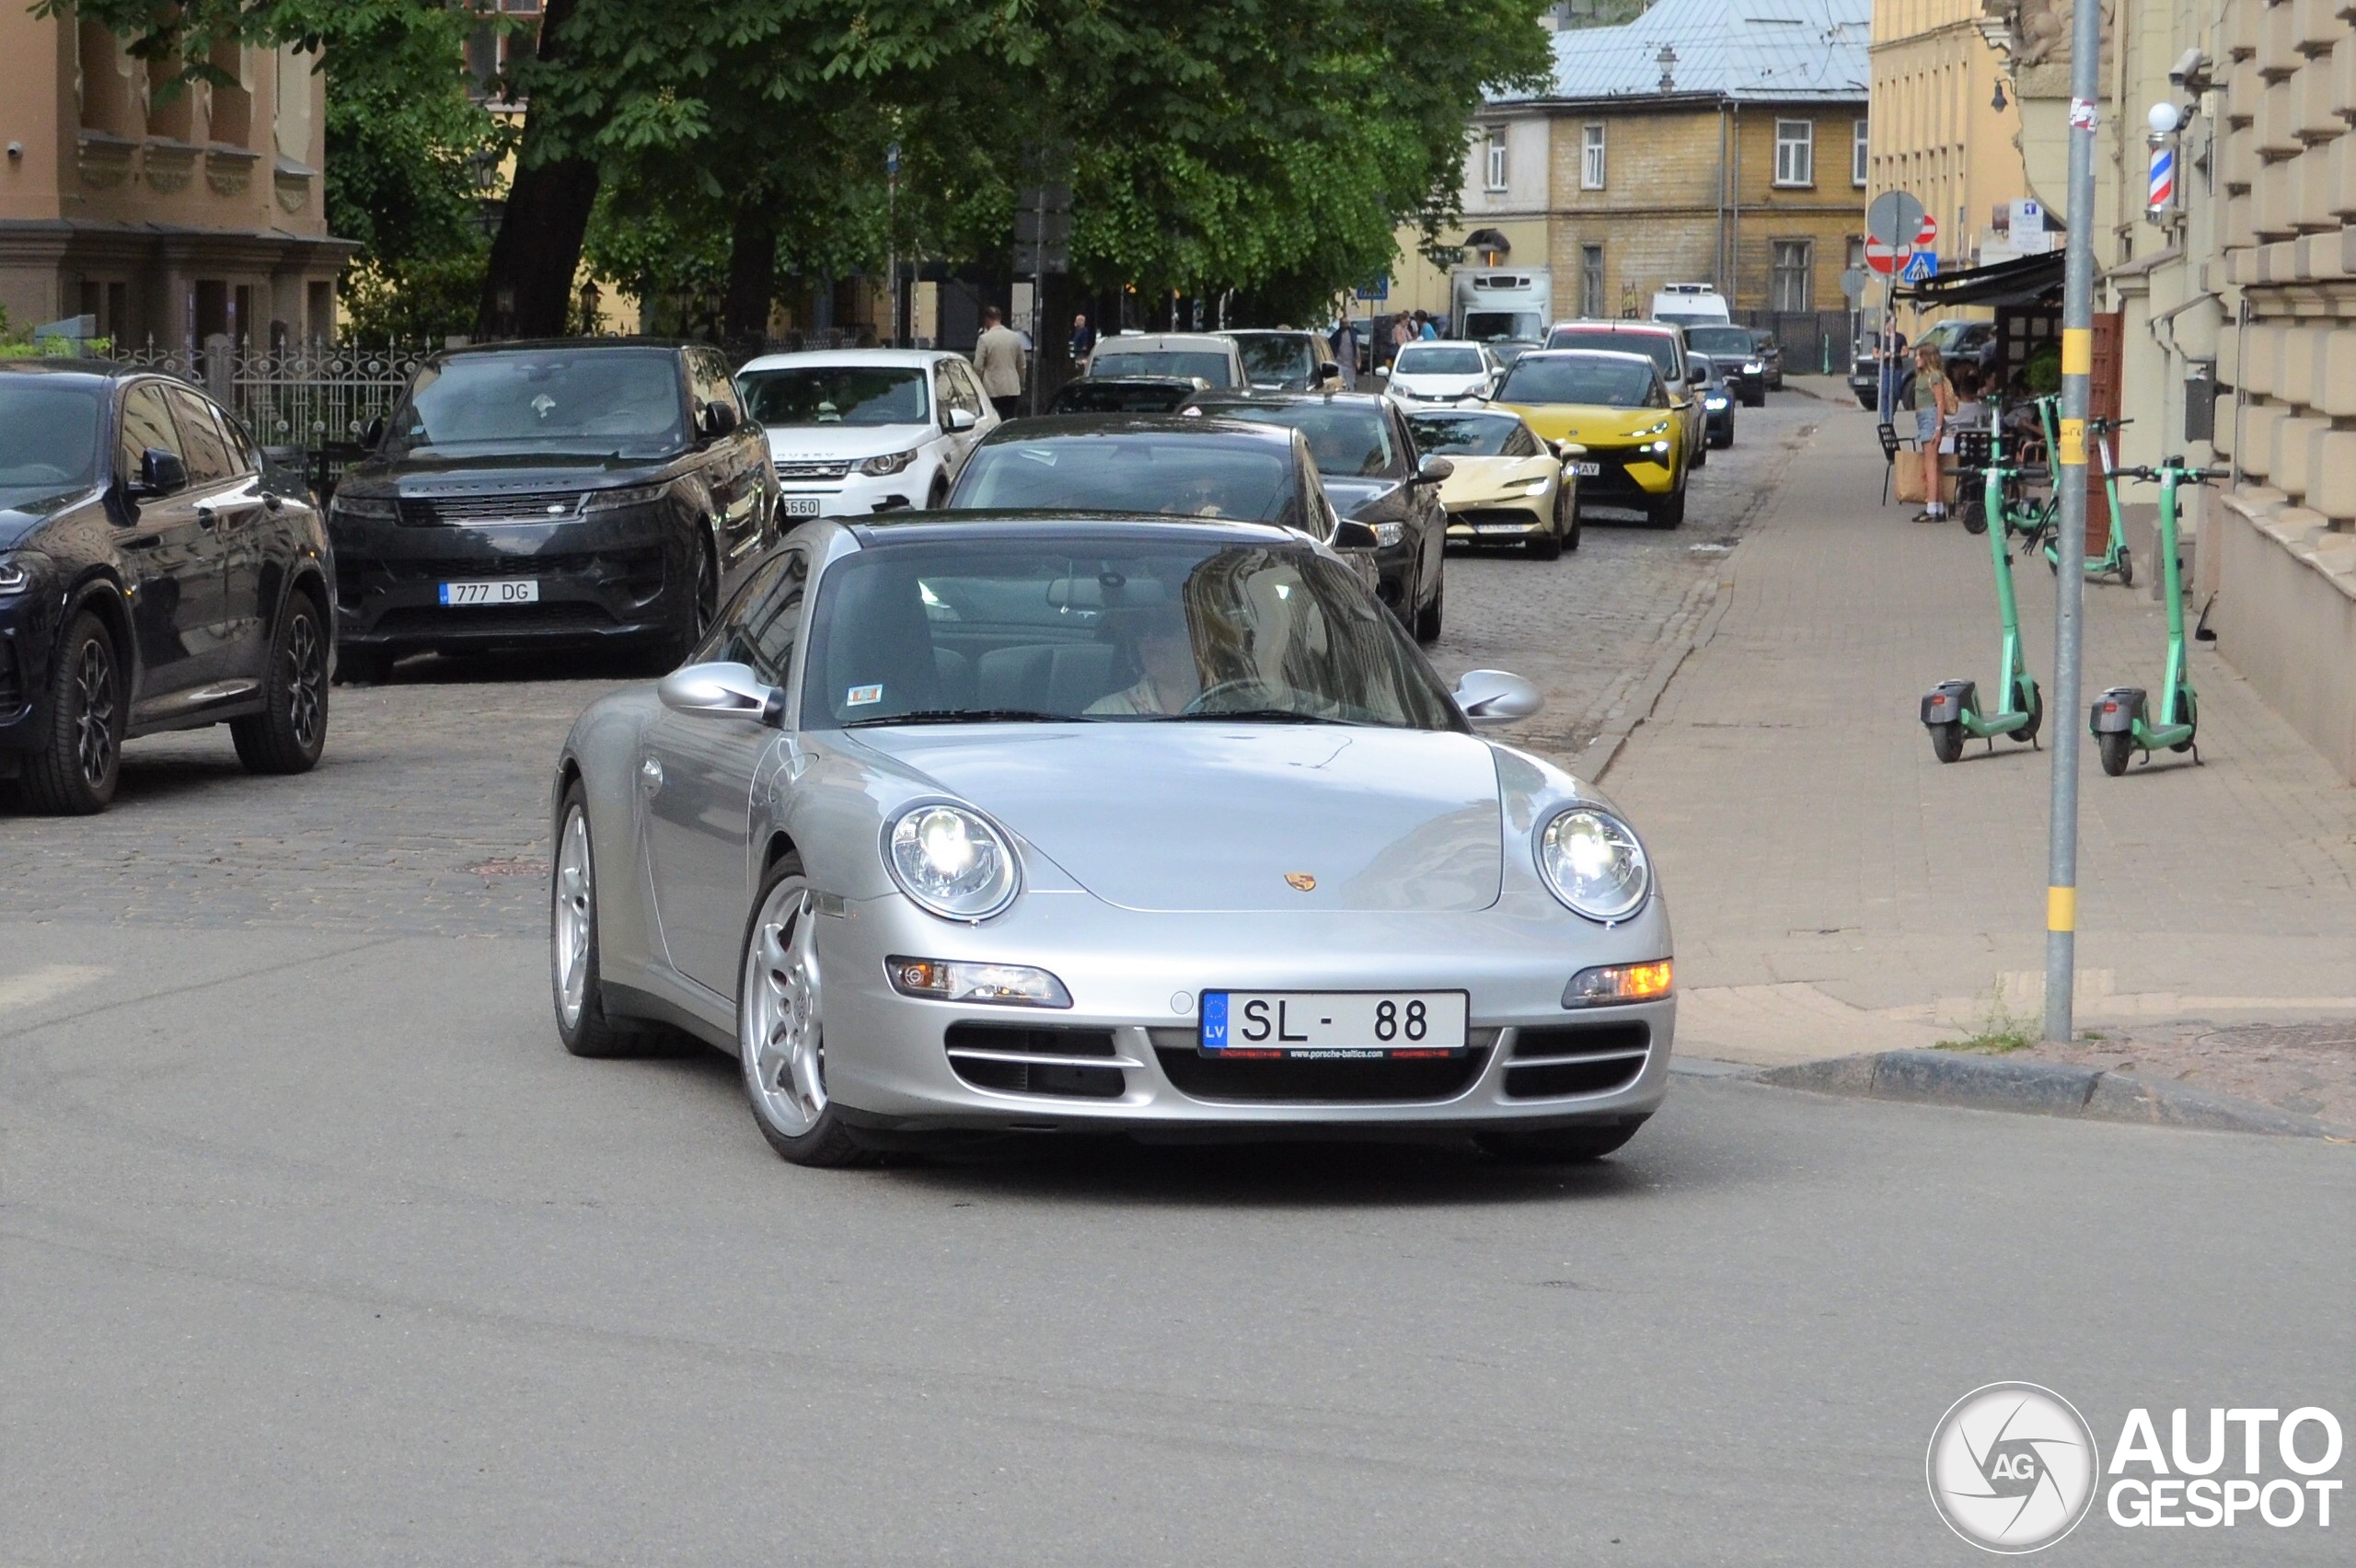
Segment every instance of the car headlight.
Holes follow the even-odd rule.
[[[1665,455],[1670,451],[1670,444],[1666,440],[1659,440],[1652,443],[1646,449],[1657,455]]]
[[[1706,408],[1714,409],[1726,408],[1728,404],[1728,398],[1723,394],[1712,394],[1704,398]]]
[[[1669,420],[1664,419],[1636,432],[1636,438],[1640,443],[1649,438],[1666,434],[1669,427]]]
[[[30,565],[22,558],[0,559],[0,596],[11,596],[26,592],[32,585],[33,574]]]
[[[919,454],[918,448],[868,458],[859,464],[860,472],[870,477],[882,477],[902,472],[912,465]]]
[[[1752,361],[1745,363],[1743,368],[1746,375],[1760,375],[1763,370],[1763,362]]]
[[[1377,522],[1370,525],[1375,536],[1378,548],[1388,548],[1398,545],[1403,538],[1404,531],[1403,522]]]
[[[329,519],[344,518],[358,521],[393,521],[398,515],[397,499],[390,495],[353,495],[339,489],[333,495],[329,509]]]
[[[584,513],[606,512],[657,503],[665,498],[669,487],[665,485],[652,485],[590,491],[584,498],[582,508]]]
[[[1009,907],[1020,888],[1014,854],[999,830],[974,811],[942,802],[929,802],[907,808],[887,829],[885,861],[894,880],[911,899],[930,912],[949,919],[979,922]]]
[[[1650,874],[1647,856],[1634,832],[1612,814],[1594,806],[1578,806],[1561,811],[1547,823],[1538,840],[1536,858],[1541,874],[1555,895],[1570,909],[1588,918],[1608,923],[1626,918],[1641,907],[1649,893]]]
[[[1524,495],[1535,495],[1543,493],[1555,480],[1549,477],[1542,476],[1523,481],[1520,487],[1520,493]]]
[[[1068,990],[1055,974],[1033,966],[894,956],[884,960],[893,987],[903,995],[923,999],[1067,1009],[1073,1006]]]

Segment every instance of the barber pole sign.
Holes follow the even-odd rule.
[[[2176,149],[2168,144],[2153,148],[2150,154],[2147,211],[2154,215],[2165,213],[2173,208],[2176,201]]]

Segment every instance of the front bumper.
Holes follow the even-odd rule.
[[[1668,496],[1674,489],[1676,474],[1667,456],[1651,453],[1643,446],[1591,446],[1576,461],[1597,464],[1597,473],[1577,475],[1582,504],[1638,505],[1648,500]]]
[[[933,468],[921,459],[897,474],[877,477],[860,474],[854,465],[839,477],[819,478],[798,477],[791,466],[780,465],[780,526],[788,527],[814,517],[833,517],[854,520],[889,512],[921,509],[930,502]]]
[[[57,601],[46,578],[39,578],[23,592],[0,599],[0,752],[10,755],[0,763],[0,770],[12,769],[14,754],[37,752],[49,744],[41,698],[48,686],[58,630]]]
[[[1452,542],[1472,542],[1484,538],[1511,537],[1550,532],[1553,526],[1549,495],[1485,498],[1449,507],[1446,536]]]
[[[410,525],[392,521],[337,518],[333,531],[338,630],[343,648],[393,652],[548,641],[596,644],[645,640],[674,634],[684,619],[678,601],[696,582],[699,526],[663,503],[540,524]],[[445,606],[439,599],[442,583],[524,580],[536,580],[539,597],[531,604]]]
[[[1611,929],[1525,907],[1460,916],[1340,913],[1312,917],[1266,913],[1152,915],[1114,910],[1083,893],[1032,892],[1009,914],[980,928],[937,922],[897,896],[846,903],[842,917],[823,918],[818,936],[826,991],[829,1095],[853,1124],[900,1131],[1159,1131],[1168,1135],[1334,1130],[1403,1136],[1611,1122],[1650,1114],[1666,1094],[1675,1001],[1565,1010],[1560,999],[1571,974],[1592,963],[1635,963],[1668,952],[1667,920],[1657,901],[1634,920]],[[1393,1062],[1251,1062],[1203,1057],[1196,1049],[1196,997],[1212,989],[1463,990],[1470,994],[1470,1047],[1462,1057]],[[953,1004],[905,998],[888,986],[883,964],[888,955],[998,960],[1048,968],[1070,989],[1069,1010]]]

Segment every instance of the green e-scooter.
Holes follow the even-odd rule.
[[[2188,467],[2179,456],[2166,458],[2157,467],[2119,470],[2119,477],[2156,480],[2160,486],[2158,529],[2168,632],[2167,653],[2159,706],[2165,721],[2152,721],[2145,688],[2117,686],[2102,692],[2091,707],[2089,725],[2097,743],[2103,772],[2114,778],[2124,774],[2131,755],[2140,750],[2147,759],[2156,748],[2191,753],[2197,764],[2198,700],[2188,668],[2178,544],[2177,492],[2179,485],[2225,478],[2228,471]]]
[[[2084,557],[2083,570],[2088,581],[2113,576],[2123,586],[2133,585],[2133,563],[2126,542],[2123,520],[2118,495],[2118,480],[2121,472],[2113,467],[2109,434],[2129,421],[2095,419],[2087,422],[2088,434],[2101,464],[2108,516],[2108,534],[2104,555]],[[2050,452],[2059,452],[2057,420],[2059,398],[2038,399]],[[2061,554],[2057,529],[2043,549],[2050,569],[2058,574]],[[2052,499],[2050,511],[2058,521],[2058,490]]]
[[[1987,527],[2002,631],[1998,688],[2002,695],[2002,707],[1983,708],[1974,681],[1944,680],[1921,700],[1921,719],[1929,732],[1934,755],[1943,765],[1959,759],[1967,737],[1989,740],[2002,733],[2017,743],[2033,743],[2042,723],[2043,705],[2038,685],[2027,672],[2022,651],[2007,525]],[[2005,519],[2004,492],[2018,469],[2005,466],[1992,438],[1982,478],[1982,514],[1992,519]]]

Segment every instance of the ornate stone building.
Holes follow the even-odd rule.
[[[333,334],[335,280],[353,246],[329,236],[322,188],[325,96],[316,55],[219,45],[212,60],[235,84],[165,93],[158,85],[169,72],[130,58],[106,29],[71,18],[38,18],[18,3],[0,6],[0,299],[15,329],[77,315],[94,316],[98,332],[121,343],[192,348],[217,335],[258,346],[326,339]]]

